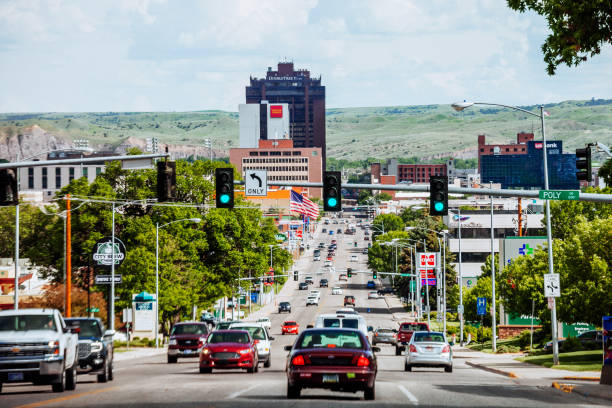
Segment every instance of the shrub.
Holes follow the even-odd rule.
[[[458,315],[456,313],[452,313],[448,312],[447,311],[446,316],[447,321],[458,321]]]
[[[492,338],[492,329],[487,327],[482,327],[478,329],[478,334],[477,341],[479,342],[483,342],[490,341]]]
[[[478,330],[476,327],[467,325],[465,326],[464,327],[464,339],[467,339],[468,334],[472,335],[471,336],[472,341],[476,341],[478,336]]]
[[[496,353],[500,354],[505,353],[515,353],[520,352],[520,348],[516,346],[510,345],[502,345],[498,347]]]
[[[525,330],[519,335],[518,340],[518,344],[521,349],[526,349],[530,344],[531,338],[531,334],[530,330]],[[534,341],[535,339],[535,332],[534,334]]]
[[[574,337],[568,337],[562,344],[560,348],[562,352],[569,352],[581,350],[583,349],[582,343],[576,338]]]
[[[459,330],[459,328],[455,326],[447,326],[447,331],[448,335],[458,334]]]

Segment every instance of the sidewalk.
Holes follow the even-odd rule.
[[[415,321],[410,311],[406,311],[406,310],[403,304],[397,296],[393,295],[389,295],[387,296],[383,296],[389,310],[393,317],[393,320],[398,322],[407,321]]]
[[[524,355],[520,353],[495,354],[476,351],[458,346],[453,346],[453,358],[462,360],[469,366],[512,378],[519,383],[547,387],[553,387],[568,392],[574,392],[586,396],[612,400],[612,386],[602,385],[592,379],[600,377],[600,371],[576,371],[560,370],[516,361],[515,358]]]
[[[134,347],[126,351],[119,352],[115,352],[114,357],[114,361],[118,362],[128,360],[139,358],[144,358],[152,356],[166,354],[166,347],[160,347],[159,349],[153,348],[138,347]]]

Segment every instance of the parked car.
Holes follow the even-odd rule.
[[[408,349],[405,355],[405,360],[404,371],[411,371],[413,367],[444,367],[445,372],[452,372],[453,367],[452,360],[452,350],[446,339],[445,335],[441,332],[418,331],[414,332],[408,344]]]
[[[366,284],[366,288],[369,289],[374,289],[376,288],[376,284],[373,280],[369,280]]]
[[[397,337],[396,349],[395,354],[400,356],[401,351],[405,350],[405,345],[409,342],[411,338],[413,333],[417,331],[429,331],[429,327],[427,323],[415,322],[404,322],[400,324],[400,325]]]
[[[298,285],[298,289],[301,290],[307,290],[309,286],[308,287],[308,283],[304,282],[300,282]]]
[[[295,321],[285,321],[281,327],[281,331],[282,335],[289,334],[295,334],[297,335],[299,331],[299,324]]]
[[[319,297],[315,295],[309,295],[306,300],[306,306],[314,305],[318,306],[319,304]]]
[[[321,289],[323,287],[328,287],[328,280],[324,278],[320,280],[320,285]]]
[[[264,317],[257,319],[257,323],[261,324],[264,328],[269,329],[271,329],[271,322],[269,318],[267,317]]]
[[[379,343],[382,343],[396,345],[397,341],[397,330],[389,328],[378,328],[373,332],[372,337],[372,344],[375,345]]]
[[[333,295],[342,295],[343,292],[341,288],[339,287],[333,287],[331,293]]]
[[[582,333],[575,337],[580,341],[583,346],[588,347],[596,347],[600,348],[603,344],[603,336],[602,331],[596,330],[590,330]],[[551,340],[545,344],[545,351],[552,351],[553,345]],[[559,339],[558,342],[559,347],[562,346],[566,339]]]
[[[344,306],[350,306],[355,307],[355,297],[351,295],[346,295],[344,298],[344,303],[343,301]]]
[[[379,297],[378,291],[372,291],[368,292],[368,299],[378,299]]]
[[[174,325],[171,331],[168,345],[167,356],[167,363],[176,363],[179,357],[197,357],[200,350],[203,346],[209,333],[207,324],[200,322],[182,322]]]
[[[67,326],[59,311],[55,309],[19,309],[0,312],[0,354],[1,358],[0,373],[0,383],[16,383],[29,382],[37,385],[50,384],[54,392],[61,392],[75,389],[77,381],[78,356],[77,352],[78,342],[78,328],[71,328]]]
[[[280,302],[279,304],[278,313],[286,312],[291,313],[291,306],[290,302]]]
[[[247,330],[256,344],[258,358],[258,362],[263,362],[264,367],[269,368],[271,365],[271,342],[275,338],[270,336],[266,327],[259,323],[242,322],[233,324],[230,326],[229,330]]]
[[[67,325],[72,328],[78,328],[78,366],[77,373],[97,374],[97,381],[103,383],[113,379],[113,360],[114,354],[113,337],[114,331],[110,330],[106,332],[102,320],[98,318],[78,317],[64,319]]]
[[[290,351],[287,360],[286,370],[288,379],[287,392],[287,398],[299,398],[303,388],[321,388],[347,392],[364,391],[364,400],[375,400],[375,382],[377,371],[377,361],[374,353],[380,350],[376,347],[371,347],[368,340],[360,331],[347,329],[335,329],[322,328],[318,329],[308,329],[302,332],[293,346],[285,346],[285,350]]]
[[[209,336],[206,343],[199,355],[199,369],[200,373],[211,373],[213,369],[244,369],[251,373],[258,372],[258,362],[259,364],[257,347],[255,342],[247,330],[215,330]]]

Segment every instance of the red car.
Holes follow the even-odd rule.
[[[395,354],[399,356],[404,349],[405,351],[405,345],[411,340],[412,334],[416,331],[429,331],[429,327],[427,323],[415,322],[404,322],[400,324],[400,328],[397,334],[396,350]]]
[[[200,373],[211,373],[213,369],[245,369],[250,373],[258,372],[258,362],[259,364],[257,349],[256,345],[257,341],[252,338],[248,331],[244,330],[219,330],[211,333],[200,353],[199,365]]]
[[[364,391],[364,399],[369,400],[375,400],[375,380],[377,372],[377,361],[374,353],[381,350],[377,347],[371,347],[367,338],[359,330],[349,329],[317,328],[304,330],[292,346],[285,346],[285,350],[290,351],[287,360],[287,375],[288,379],[287,398],[299,398],[302,388],[320,388],[348,392]]]
[[[174,325],[171,330],[167,355],[167,363],[176,363],[179,357],[197,357],[199,352],[203,345],[209,332],[207,323],[202,322],[182,322]]]
[[[293,321],[288,321],[284,322],[281,329],[282,329],[282,335],[287,334],[295,334],[297,335],[299,331],[299,326],[297,322]]]

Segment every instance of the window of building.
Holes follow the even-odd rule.
[[[511,150],[508,148],[506,148],[506,152],[509,152]]]
[[[253,156],[258,156],[258,152],[256,151],[252,151],[248,153],[250,154],[248,155]]]
[[[88,167],[83,167],[82,172],[83,172],[82,177],[88,178]]]
[[[260,154],[260,156],[268,156],[268,152],[264,151],[261,151]]]
[[[270,156],[281,156],[281,152],[279,151],[273,151],[269,152]]]
[[[61,187],[61,169],[60,167],[56,167],[55,170],[55,185],[56,189],[62,188]]]
[[[102,168],[100,167],[96,167],[96,176],[100,175],[102,171]]]
[[[291,156],[291,152],[289,151],[283,151],[282,154],[284,156]]]
[[[75,176],[75,168],[73,167],[69,167],[69,181],[70,181],[74,180]]]
[[[47,189],[48,187],[48,181],[47,177],[48,175],[46,166],[41,169],[42,171],[42,187],[43,189]]]
[[[28,167],[28,187],[29,189],[33,189],[34,187],[34,168],[30,167],[29,169]]]

